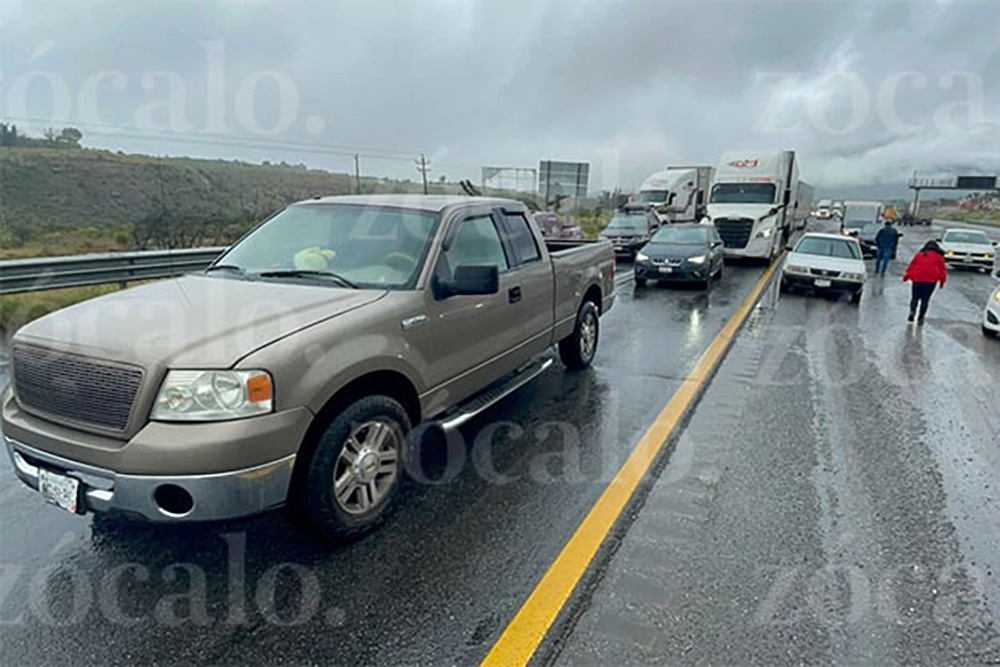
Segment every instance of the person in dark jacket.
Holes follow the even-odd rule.
[[[884,276],[888,269],[891,258],[895,254],[899,237],[903,235],[893,227],[891,220],[886,220],[883,228],[879,230],[875,237],[876,251],[875,271],[876,275]]]
[[[947,277],[947,269],[941,247],[934,241],[930,241],[913,257],[903,277],[903,281],[912,281],[912,287],[910,309],[908,321],[913,322],[919,305],[919,316],[917,320],[918,325],[923,325],[931,296],[938,283],[943,290]]]

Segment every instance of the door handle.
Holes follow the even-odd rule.
[[[509,303],[513,304],[520,301],[522,297],[522,291],[520,286],[516,286],[510,288],[508,292],[509,299]]]

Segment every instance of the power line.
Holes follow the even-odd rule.
[[[43,125],[69,125],[81,127],[96,135],[111,137],[145,140],[167,139],[179,142],[201,145],[231,146],[261,148],[282,148],[322,154],[352,156],[356,154],[377,159],[411,161],[414,152],[406,152],[372,148],[354,147],[332,144],[267,139],[262,137],[204,132],[189,134],[154,128],[143,128],[105,123],[83,123],[70,119],[49,119],[5,116],[7,120]]]

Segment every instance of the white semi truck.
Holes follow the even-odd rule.
[[[705,207],[714,169],[706,166],[692,166],[690,167],[670,167],[649,176],[641,185],[638,197],[633,206],[649,206],[663,224],[699,221],[706,213]]]
[[[740,151],[724,153],[717,166],[707,206],[707,215],[701,222],[714,225],[723,240],[726,257],[756,258],[769,261],[779,254],[793,229],[797,228],[808,218],[812,201],[812,187],[799,183],[799,169],[795,152],[790,150]]]

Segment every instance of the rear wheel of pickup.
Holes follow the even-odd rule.
[[[290,499],[290,507],[296,518],[300,519],[324,538],[333,542],[346,541],[360,536],[376,526],[387,514],[399,491],[411,425],[405,409],[395,400],[386,396],[376,395],[359,399],[335,416],[321,435],[299,488],[293,488]]]
[[[588,367],[595,357],[599,338],[599,312],[595,304],[586,300],[581,306],[577,316],[573,333],[559,342],[559,349],[560,357],[565,366],[572,370],[582,369]]]

